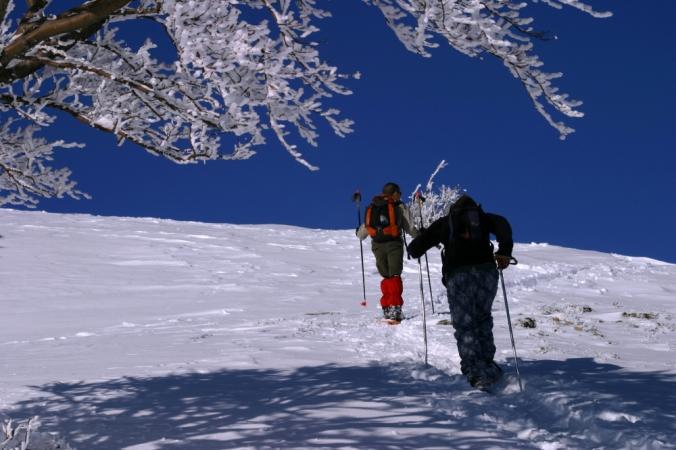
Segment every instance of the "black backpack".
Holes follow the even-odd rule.
[[[475,244],[490,243],[490,238],[488,228],[485,224],[485,213],[479,204],[475,206],[467,206],[457,209],[451,209],[448,222],[449,226],[449,243],[453,243],[459,241]]]
[[[441,253],[442,261],[454,260],[459,246],[480,249],[488,247],[492,249],[493,245],[490,239],[490,235],[486,221],[485,214],[480,205],[470,205],[460,208],[450,210],[448,217],[449,233],[448,240],[445,244]],[[445,287],[447,275],[445,271],[442,275],[442,282]]]
[[[489,229],[486,223],[486,215],[480,205],[469,205],[461,208],[451,209],[448,215],[449,235],[442,251],[442,260],[455,258],[456,252],[459,246],[481,250],[487,247],[492,249],[493,245],[490,239],[490,234]]]

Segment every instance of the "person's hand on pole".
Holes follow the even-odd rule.
[[[510,263],[510,257],[496,254],[495,257],[496,262],[498,269],[503,270],[509,267]]]
[[[515,265],[519,263],[518,262],[514,257],[496,254],[495,253],[495,258],[498,269],[503,270],[507,268],[511,265]]]

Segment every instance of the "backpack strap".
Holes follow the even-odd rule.
[[[389,225],[383,229],[384,234],[395,237],[397,237],[401,234],[398,227],[396,217],[396,211],[397,205],[395,201],[389,197],[386,197],[387,201],[388,211]]]

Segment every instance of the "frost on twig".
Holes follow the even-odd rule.
[[[447,215],[451,205],[466,191],[459,186],[451,187],[444,184],[439,185],[435,190],[434,183],[434,179],[447,164],[443,159],[438,165],[431,175],[422,191],[420,183],[415,189],[409,197],[408,207],[416,225],[426,227],[439,218]]]
[[[70,446],[62,439],[52,434],[37,431],[40,425],[38,417],[34,417],[28,420],[15,423],[10,419],[0,424],[0,450],[72,450]]]
[[[87,195],[75,189],[75,183],[70,178],[71,172],[65,168],[57,169],[49,166],[53,159],[53,153],[55,148],[69,148],[82,147],[81,144],[58,141],[50,142],[35,135],[38,127],[16,128],[10,122],[0,125],[0,154],[4,155],[0,160],[0,204],[25,205],[31,207],[36,206],[39,197],[55,197],[60,198],[66,195],[77,199]]]
[[[65,172],[48,168],[52,149],[65,146],[62,141],[40,143],[39,148],[51,150],[38,163],[6,144],[16,141],[17,126],[30,134],[34,153],[38,130],[57,125],[62,114],[70,115],[85,124],[114,135],[119,143],[128,142],[180,164],[219,159],[250,159],[272,135],[295,160],[312,170],[317,169],[306,157],[304,144],[317,147],[322,124],[342,137],[350,133],[354,124],[335,107],[335,96],[352,94],[344,82],[350,77],[322,59],[316,37],[321,21],[331,17],[327,0],[88,0],[68,9],[61,2],[0,0],[0,123],[15,125],[2,127],[0,204],[21,203],[33,204],[38,197],[63,195],[80,196]],[[442,42],[469,56],[491,55],[501,60],[511,74],[522,83],[536,110],[564,137],[573,130],[555,116],[580,117],[579,102],[571,99],[552,84],[561,74],[542,71],[542,63],[533,50],[532,39],[538,36],[531,19],[522,14],[529,2],[491,0],[363,0],[381,11],[387,24],[408,49],[425,57]],[[141,45],[129,45],[118,27],[140,26],[152,30]],[[606,17],[579,0],[541,0],[552,7],[570,6],[597,17]]]
[[[439,46],[438,41],[445,42],[458,51],[471,57],[490,55],[500,60],[515,78],[521,82],[535,107],[548,123],[558,131],[562,140],[574,130],[562,122],[556,120],[551,113],[555,111],[568,117],[582,117],[583,113],[577,109],[581,105],[580,101],[572,99],[552,84],[552,80],[561,77],[561,73],[549,73],[541,70],[543,63],[533,51],[533,39],[541,35],[533,26],[533,18],[521,14],[529,3],[503,0],[363,0],[368,4],[379,8],[391,28],[408,49],[423,56],[430,56],[428,49]],[[563,6],[574,7],[597,18],[610,17],[610,12],[598,12],[584,2],[576,0],[541,0],[547,4],[559,9]],[[539,0],[530,0],[535,4]]]

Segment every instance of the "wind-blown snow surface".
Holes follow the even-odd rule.
[[[42,421],[41,431],[57,432],[76,449],[360,448],[364,449],[435,448],[676,448],[676,266],[657,261],[535,244],[515,246],[520,265],[504,271],[525,391],[519,394],[502,296],[494,304],[497,357],[509,377],[496,396],[471,390],[462,377],[454,339],[439,275],[438,254],[429,253],[437,314],[428,311],[429,367],[423,365],[423,340],[417,262],[407,260],[404,275],[407,320],[397,327],[380,324],[377,304],[379,279],[367,244],[365,248],[368,308],[360,307],[362,293],[359,245],[352,231],[323,231],[275,225],[243,226],[0,210],[0,417],[21,420],[38,414]],[[526,328],[520,323],[527,317],[535,319],[536,328]]]

